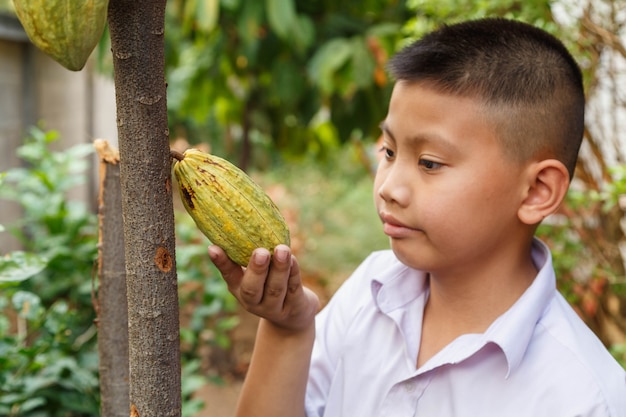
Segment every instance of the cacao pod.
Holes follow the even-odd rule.
[[[108,0],[13,0],[17,16],[31,41],[41,50],[69,70],[76,71],[81,70],[102,36],[106,21],[108,5]]]
[[[188,149],[182,154],[172,150],[172,155],[175,159],[173,170],[177,181],[182,202],[187,211],[194,220],[199,229],[206,235],[213,244],[220,246],[233,261],[243,266],[247,265],[254,249],[262,247],[272,251],[279,244],[290,245],[290,236],[288,226],[276,205],[260,186],[253,181],[246,173],[224,159],[195,149]]]

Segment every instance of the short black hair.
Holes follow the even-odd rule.
[[[426,35],[394,55],[389,62],[390,73],[396,80],[425,82],[443,93],[476,98],[483,102],[488,120],[492,121],[507,153],[524,161],[538,155],[559,159],[567,168],[572,178],[584,130],[584,115],[585,99],[581,70],[572,56],[560,40],[543,30],[522,22],[500,18],[486,18],[444,26]]]

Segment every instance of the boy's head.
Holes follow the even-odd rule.
[[[563,163],[572,178],[583,134],[585,102],[581,71],[563,44],[550,34],[525,23],[496,18],[466,22],[442,27],[402,50],[391,59],[389,69],[397,81],[414,81],[424,83],[443,93],[478,99],[484,107],[484,115],[502,142],[506,155],[521,163],[536,157],[557,159]]]

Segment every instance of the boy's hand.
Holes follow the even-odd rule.
[[[288,246],[280,245],[276,247],[272,257],[267,249],[259,248],[254,251],[247,268],[243,268],[230,260],[222,249],[214,245],[208,248],[210,258],[221,273],[228,286],[229,290],[238,300],[247,311],[267,320],[276,326],[288,330],[296,331],[305,329],[311,325],[319,307],[319,299],[316,294],[302,285],[299,268],[296,258],[292,255]]]

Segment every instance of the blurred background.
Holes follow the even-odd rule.
[[[268,191],[285,216],[291,229],[293,250],[301,261],[306,282],[326,301],[362,259],[372,251],[389,247],[372,204],[371,189],[377,158],[378,125],[383,119],[392,85],[385,70],[388,58],[405,44],[441,24],[487,16],[501,16],[522,20],[546,29],[563,40],[584,70],[588,104],[585,140],[568,202],[540,228],[540,235],[553,248],[560,290],[621,363],[626,365],[626,293],[624,219],[626,204],[626,100],[626,0],[515,1],[415,0],[306,0],[167,0],[165,35],[168,118],[172,148],[198,147],[228,159],[245,170]],[[11,259],[0,266],[0,416],[90,416],[98,414],[98,375],[92,280],[97,252],[97,162],[91,142],[98,137],[116,144],[116,116],[110,47],[106,31],[84,70],[69,72],[32,46],[17,19],[10,0],[0,0],[0,226],[0,258]],[[240,312],[205,254],[207,243],[175,197],[183,364],[184,416],[229,415],[215,410],[222,404],[230,411],[254,341],[255,320]]]

